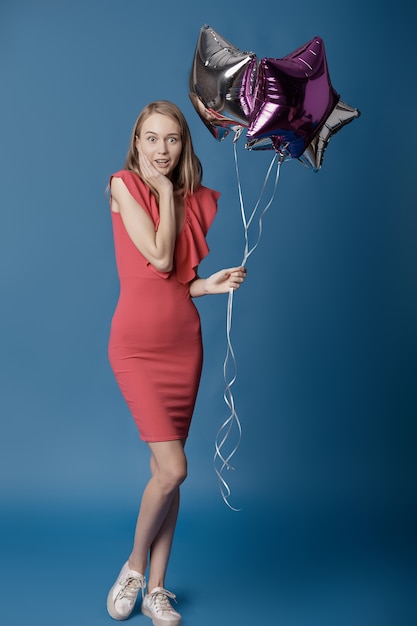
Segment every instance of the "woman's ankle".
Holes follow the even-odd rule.
[[[131,555],[128,560],[128,565],[130,569],[143,575],[145,574],[146,568],[147,566],[140,563],[134,560],[134,559]]]
[[[156,578],[157,579],[150,579],[147,584],[147,593],[151,593],[154,589],[159,588],[164,588],[164,581],[165,580]]]

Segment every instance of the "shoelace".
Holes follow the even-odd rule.
[[[123,583],[121,583],[122,587],[119,593],[119,599],[121,597],[135,600],[137,596],[140,587],[142,590],[142,596],[143,598],[145,584],[143,580],[139,578],[133,577],[128,577]]]
[[[175,594],[164,589],[156,591],[150,594],[150,601],[152,604],[156,613],[161,613],[165,611],[173,612],[173,608],[170,603],[168,598],[173,599],[176,603],[176,598]]]

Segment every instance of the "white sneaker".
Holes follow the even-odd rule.
[[[141,588],[143,597],[143,591],[146,586],[145,576],[129,568],[128,561],[123,566],[115,583],[108,593],[107,602],[107,610],[111,617],[116,620],[124,620],[128,618],[132,612],[134,608],[138,594]]]
[[[151,618],[154,626],[179,626],[181,621],[181,615],[173,609],[168,598],[170,598],[176,601],[176,596],[172,593],[161,587],[157,587],[143,598],[141,610],[143,614]]]

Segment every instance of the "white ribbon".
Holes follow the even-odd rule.
[[[230,289],[228,296],[226,329],[227,343],[227,348],[223,366],[224,380],[226,385],[223,396],[224,400],[230,411],[229,416],[220,427],[215,438],[215,450],[213,462],[223,500],[229,508],[235,511],[241,510],[232,506],[229,501],[231,490],[223,475],[224,471],[236,469],[230,463],[240,444],[242,435],[242,426],[236,411],[232,387],[237,377],[237,365],[231,339],[231,334],[234,290]],[[265,213],[271,205],[274,199],[278,183],[281,164],[284,160],[283,155],[275,152],[267,171],[259,197],[249,218],[247,219],[244,205],[236,147],[236,142],[234,142],[234,157],[237,180],[239,200],[244,231],[245,246],[241,265],[245,266],[249,257],[259,245],[262,233],[262,220]],[[272,194],[269,200],[263,209],[259,211],[259,206],[266,188],[272,170],[275,162],[277,165]],[[251,248],[249,244],[249,228],[256,215],[259,215],[258,222],[258,236]],[[234,443],[229,445],[229,437],[235,432]],[[228,443],[230,451],[223,450]]]

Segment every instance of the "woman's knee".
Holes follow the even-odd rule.
[[[177,488],[183,483],[187,476],[187,460],[182,448],[168,446],[164,446],[161,455],[161,447],[157,446],[153,451],[151,462],[151,469],[153,477],[156,479],[164,492],[169,493]]]
[[[167,493],[170,493],[178,488],[185,480],[187,476],[187,466],[185,462],[183,463],[177,463],[170,465],[169,464],[158,468],[155,477],[160,485],[162,490]]]

